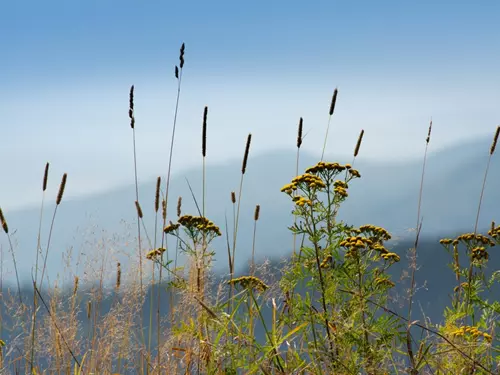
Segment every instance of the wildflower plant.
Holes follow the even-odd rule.
[[[298,219],[290,228],[293,233],[306,239],[281,280],[281,287],[286,296],[287,314],[282,318],[290,328],[307,322],[307,328],[301,331],[301,341],[308,343],[307,354],[318,371],[357,373],[363,370],[374,374],[379,369],[386,368],[391,359],[389,348],[397,337],[399,324],[396,319],[383,314],[366,301],[371,300],[382,306],[386,304],[389,290],[395,285],[386,271],[401,258],[386,248],[385,242],[391,239],[391,235],[383,228],[372,225],[366,225],[356,228],[347,225],[337,218],[341,204],[347,199],[349,186],[355,180],[361,177],[360,173],[350,165],[322,161],[307,169],[304,174],[296,177],[280,190],[290,196],[295,206],[293,213]]]

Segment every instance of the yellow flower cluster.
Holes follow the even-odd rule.
[[[259,291],[263,292],[269,288],[262,280],[256,277],[252,276],[243,276],[241,277],[232,279],[227,282],[229,284],[235,285],[239,285],[244,288],[247,289],[255,289]]]
[[[440,244],[444,245],[448,245],[452,243],[453,241],[452,239],[446,238],[444,239],[442,239],[438,242],[440,242]]]
[[[378,285],[382,285],[387,286],[391,288],[395,286],[395,283],[390,280],[389,278],[385,277],[379,277],[375,278],[375,283]]]
[[[382,228],[370,225],[361,227],[361,228],[352,232],[357,233],[366,232],[370,231],[371,233],[377,235],[370,238],[359,236],[351,236],[340,242],[340,246],[347,248],[346,257],[353,257],[357,256],[359,250],[365,248],[379,252],[384,259],[394,260],[396,262],[400,260],[399,256],[395,253],[391,253],[382,245],[381,240],[390,239],[389,232]]]
[[[180,224],[174,224],[170,221],[169,225],[164,228],[164,232],[166,233],[170,233],[175,231],[179,228]]]
[[[296,206],[297,205],[301,207],[302,207],[307,204],[307,205],[312,206],[312,202],[311,200],[301,196],[296,196],[295,198],[294,196],[292,200],[295,202]]]
[[[310,189],[319,188],[325,188],[326,186],[322,179],[319,177],[309,173],[305,173],[305,174],[297,176],[292,180],[292,182],[286,185],[281,188],[281,192],[284,192],[290,195],[291,194],[298,189],[301,184],[307,185]]]
[[[346,182],[339,180],[338,180],[334,182],[334,192],[339,195],[343,197],[347,197],[348,195],[347,190],[348,186]]]
[[[188,215],[182,215],[178,220],[179,224],[189,229],[196,229],[203,232],[211,232],[218,236],[222,235],[218,226],[217,226],[211,221],[204,217]]]
[[[499,225],[495,227],[493,223],[492,226],[492,228],[488,231],[488,235],[489,235],[493,238],[497,239],[498,237],[500,240],[500,225]]]
[[[320,266],[321,268],[325,268],[329,267],[330,263],[331,263],[332,257],[333,256],[329,255],[328,256],[327,255],[321,263]]]
[[[391,236],[388,231],[381,227],[375,226],[376,225],[366,224],[368,225],[364,225],[359,228],[360,232],[365,233],[370,233],[377,237],[381,238],[382,240],[387,241],[391,239]]]
[[[388,253],[383,254],[380,256],[386,260],[391,260],[395,262],[399,262],[400,260],[400,256],[395,253],[390,252]]]
[[[335,162],[326,162],[320,161],[315,165],[306,169],[306,173],[318,173],[326,171],[332,171],[339,172],[348,169],[352,168],[351,167],[350,165],[340,165],[339,163]]]
[[[359,171],[355,169],[349,169],[349,173],[354,177],[359,178],[361,177]]]
[[[492,336],[485,332],[481,332],[477,327],[471,326],[462,326],[457,329],[450,334],[455,337],[463,337],[467,334],[468,334],[475,338],[478,337],[482,336],[487,342],[491,343],[492,339]]]
[[[456,239],[456,240],[464,242],[471,242],[480,243],[485,245],[494,246],[495,244],[491,239],[481,234],[468,233],[460,235]]]
[[[334,183],[334,187],[341,187],[345,189],[347,189],[348,188],[348,184],[344,181],[340,180],[336,180]]]
[[[488,252],[486,251],[485,247],[477,246],[479,247],[474,247],[471,252],[472,252],[472,259],[476,260],[480,260],[485,259],[483,260],[488,260],[489,256]]]
[[[334,188],[334,192],[342,197],[347,197],[348,195],[347,190],[345,188],[338,186]]]
[[[146,258],[151,260],[156,258],[157,257],[162,255],[166,250],[165,248],[158,248],[152,250],[147,253]]]

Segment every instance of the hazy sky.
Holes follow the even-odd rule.
[[[306,135],[303,148],[320,154],[333,90],[340,89],[328,144],[328,155],[351,153],[360,129],[366,129],[360,158],[403,159],[421,155],[430,117],[434,118],[433,150],[474,137],[491,136],[500,121],[500,28],[500,3],[496,1],[296,1],[258,0],[248,1],[133,1],[129,0],[43,1],[1,1],[0,6],[0,160],[0,205],[8,210],[39,201],[44,162],[51,161],[52,181],[57,184],[63,172],[68,172],[68,196],[89,193],[133,181],[132,134],[127,115],[129,85],[136,86],[136,124],[139,170],[141,180],[166,173],[177,82],[173,74],[181,43],[186,42],[185,66],[174,159],[174,173],[201,162],[200,142],[203,107],[209,105],[208,163],[214,163],[229,158],[241,158],[247,134],[253,132],[252,152],[295,147],[297,120],[303,115]]]

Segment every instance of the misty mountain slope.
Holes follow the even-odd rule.
[[[118,250],[128,254],[133,259],[138,259],[135,250],[137,229],[135,207],[135,187],[130,185],[112,191],[62,202],[58,209],[48,261],[48,271],[52,281],[57,273],[64,274],[62,266],[63,255],[70,247],[75,258],[72,264],[75,271],[77,256],[91,257],[100,251]],[[276,151],[254,156],[250,153],[247,170],[244,179],[236,255],[237,266],[244,266],[251,255],[254,209],[256,204],[261,204],[261,216],[257,226],[256,257],[280,257],[290,253],[292,245],[292,236],[287,227],[293,223],[292,204],[288,196],[280,192],[280,188],[295,176],[295,151]],[[422,208],[424,218],[422,236],[436,236],[442,233],[473,230],[479,196],[491,140],[484,139],[430,154],[428,158]],[[407,237],[409,228],[415,228],[422,159],[409,162],[393,161],[375,162],[365,161],[361,154],[354,167],[360,171],[362,178],[351,183],[349,189],[349,197],[340,210],[339,218],[355,225],[370,223],[384,227],[398,237]],[[207,166],[206,215],[224,230],[226,214],[231,238],[233,225],[233,207],[230,201],[230,191],[238,192],[241,173],[241,160],[232,160],[223,164]],[[5,212],[14,239],[19,271],[23,280],[28,282],[35,259],[36,238],[38,229],[39,208]],[[177,196],[183,196],[182,213],[197,214],[186,180],[190,183],[200,206],[202,185],[201,168],[174,173],[171,183],[168,213],[170,219],[175,218]],[[480,228],[486,228],[493,219],[500,220],[500,161],[495,154],[492,161],[481,213]],[[154,243],[154,194],[156,181],[152,179],[140,182],[140,200],[149,237]],[[225,235],[215,240],[213,244],[216,249],[216,270],[227,272],[227,249]],[[45,249],[54,203],[48,200],[45,207],[42,244]],[[318,157],[302,152],[299,173],[318,161]],[[4,270],[13,276],[10,258],[4,254]],[[108,257],[109,263],[120,259],[126,268],[127,258]],[[5,253],[7,246],[4,235],[0,240]],[[85,268],[85,260],[78,264],[80,274]],[[149,246],[143,232],[144,253]],[[71,171],[68,171],[68,189],[71,189]],[[68,282],[72,280],[71,273],[67,273]]]

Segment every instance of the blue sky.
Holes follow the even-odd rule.
[[[375,159],[401,159],[421,156],[429,119],[434,118],[433,150],[476,137],[491,136],[499,122],[500,67],[500,1],[248,1],[105,1],[16,1],[0,3],[0,42],[1,48],[0,91],[2,180],[11,182],[0,187],[0,204],[7,209],[39,202],[40,177],[46,161],[50,161],[54,177],[68,171],[69,195],[87,194],[132,181],[131,136],[127,115],[129,86],[136,85],[137,142],[141,180],[165,173],[175,99],[176,81],[172,73],[181,43],[186,42],[186,59],[173,172],[201,163],[199,141],[203,106],[209,105],[208,163],[215,163],[231,158],[240,158],[247,133],[254,133],[253,152],[294,147],[298,117],[304,116],[305,131],[310,131],[302,147],[311,152],[321,152],[332,90],[338,85],[339,97],[328,145],[328,155],[351,153],[361,127],[366,133],[360,157]]]

